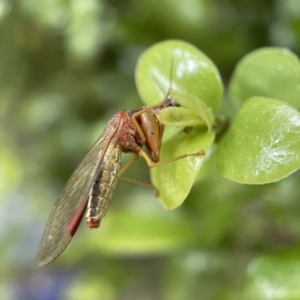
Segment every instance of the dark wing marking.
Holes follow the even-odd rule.
[[[103,156],[106,151],[109,144],[116,144],[118,137],[117,133],[120,129],[123,121],[121,117],[121,113],[117,113],[111,120],[105,130],[73,173],[68,181],[54,207],[51,213],[39,246],[37,256],[37,263],[39,267],[50,263],[62,253],[67,246],[76,231],[87,205],[88,195],[92,185],[96,177],[100,170],[99,169]]]

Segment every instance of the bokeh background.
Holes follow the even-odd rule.
[[[215,170],[213,159],[206,162],[201,179],[193,188],[185,203],[179,208],[170,212],[165,211],[151,189],[120,181],[109,212],[98,230],[89,230],[83,223],[67,250],[50,266],[37,270],[35,263],[36,250],[49,214],[68,177],[100,134],[113,114],[122,109],[135,109],[142,106],[135,87],[134,72],[139,55],[154,43],[168,39],[182,39],[195,45],[214,61],[220,72],[226,86],[238,61],[252,50],[267,46],[286,47],[300,55],[300,0],[267,0],[263,1],[237,0],[210,1],[204,0],[125,0],[119,1],[83,0],[0,0],[0,254],[0,299],[32,300],[79,299],[123,300],[140,299],[192,300],[259,299],[250,293],[255,287],[257,259],[276,253],[283,259],[296,251],[300,236],[299,172],[277,183],[261,186],[246,186],[223,179]],[[149,182],[149,171],[142,159],[127,172],[127,177]],[[279,286],[273,286],[265,282],[265,299],[289,299]],[[295,265],[300,270],[300,262],[295,260]],[[130,155],[123,155],[127,161]]]

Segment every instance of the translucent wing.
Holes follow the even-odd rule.
[[[120,113],[115,114],[102,134],[79,165],[75,170],[68,181],[54,207],[51,213],[40,243],[37,255],[37,263],[39,267],[50,263],[62,253],[74,235],[78,227],[84,213],[87,203],[89,192],[94,181],[100,170],[100,166],[104,153],[114,147],[108,147],[109,144],[116,144],[118,136],[118,131],[120,130],[122,121]]]

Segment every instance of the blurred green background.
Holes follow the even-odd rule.
[[[166,39],[182,39],[195,45],[212,59],[219,69],[226,86],[236,64],[244,55],[257,48],[267,46],[287,47],[300,56],[300,0],[268,0],[264,1],[236,0],[211,1],[199,0],[172,1],[136,0],[111,1],[91,0],[0,0],[0,246],[1,252],[0,275],[0,299],[44,300],[65,299],[118,299],[215,300],[232,299],[300,299],[300,258],[298,245],[300,236],[299,172],[277,183],[260,186],[241,185],[222,178],[215,170],[213,157],[203,167],[203,175],[181,207],[170,212],[164,210],[152,190],[124,182],[119,182],[111,207],[99,230],[90,231],[83,223],[67,250],[51,265],[41,269],[35,267],[36,250],[49,214],[58,196],[71,173],[100,134],[113,114],[122,109],[135,109],[142,106],[135,87],[134,72],[138,57],[149,46]],[[125,176],[149,182],[149,171],[144,161],[140,160]],[[126,161],[131,155],[124,155]]]

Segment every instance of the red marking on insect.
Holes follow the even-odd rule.
[[[67,226],[67,232],[69,232],[70,236],[73,237],[77,230],[79,226],[86,209],[87,203],[88,202],[84,203],[83,201],[82,205],[83,203],[82,207],[79,207],[72,218],[71,219]]]
[[[97,220],[96,218],[90,217],[86,217],[86,223],[88,227],[92,229],[93,228],[99,228],[100,226],[101,220]]]

